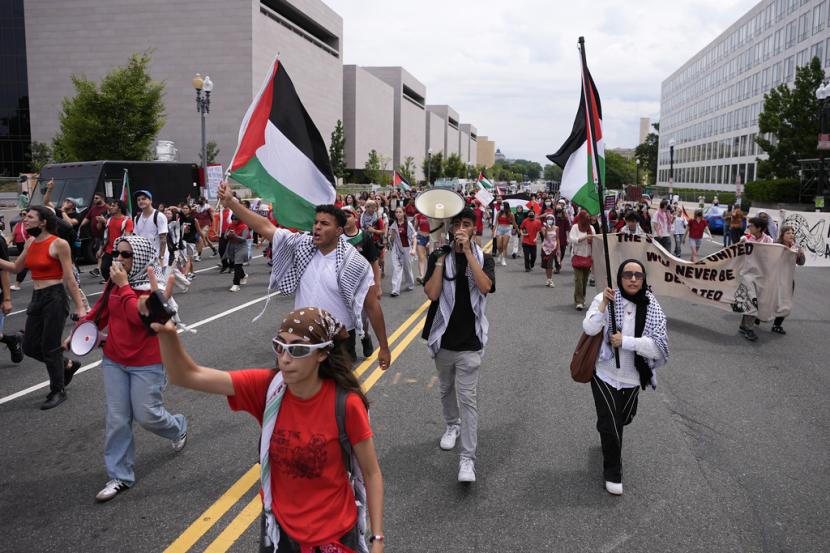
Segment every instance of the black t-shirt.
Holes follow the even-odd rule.
[[[443,286],[455,285],[455,302],[451,316],[441,340],[441,348],[452,351],[477,351],[481,349],[482,345],[476,334],[475,315],[472,308],[468,280],[466,276],[467,264],[466,256],[462,253],[456,253],[456,272],[458,276],[452,281],[445,278]],[[482,271],[491,279],[491,286],[490,293],[495,292],[495,264],[492,255],[484,254]],[[424,329],[424,337],[427,338],[440,300],[432,302],[429,309],[426,323]],[[428,281],[436,268],[435,264],[438,256],[434,254],[429,256],[425,281]]]
[[[347,241],[361,253],[367,261],[371,264],[379,258],[376,244],[369,233],[361,231],[358,231],[357,235],[351,237],[344,234]]]
[[[197,242],[196,233],[196,220],[194,216],[186,216],[180,213],[179,218],[181,233],[181,238],[183,242],[193,243]]]
[[[0,233],[0,258],[6,261],[10,261],[8,251],[8,246],[6,241],[4,237]],[[2,287],[0,287],[0,302],[2,302],[4,298]]]

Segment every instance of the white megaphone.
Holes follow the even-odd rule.
[[[419,193],[415,200],[415,207],[418,212],[439,223],[435,228],[430,227],[430,240],[434,245],[439,246],[446,245],[451,219],[460,213],[466,205],[464,198],[459,194],[451,190],[443,189],[432,189]]]

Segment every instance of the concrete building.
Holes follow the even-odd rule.
[[[505,155],[501,152],[501,150],[497,148],[494,155],[494,158],[496,162],[501,161],[505,161],[506,159]]]
[[[446,122],[438,113],[427,111],[426,116],[426,151],[434,155],[440,152],[444,156]]]
[[[639,125],[639,132],[638,145],[643,143],[648,135],[651,131],[651,125],[650,118],[646,117],[641,117]]]
[[[478,136],[476,147],[477,153],[476,155],[477,159],[477,164],[484,165],[486,169],[492,167],[495,163],[495,152],[496,150],[495,141],[489,140],[488,136]]]
[[[460,125],[459,132],[459,149],[460,155],[463,161],[472,165],[476,165],[477,161],[477,128],[470,124],[466,123]]]
[[[343,121],[345,136],[345,157],[347,169],[363,169],[371,150],[375,149],[381,157],[389,160],[390,166],[393,158],[394,130],[394,92],[393,88],[364,69],[355,65],[344,65],[343,70]]]
[[[756,157],[762,159],[766,156],[755,144],[758,129],[758,116],[763,108],[763,94],[784,82],[792,86],[796,67],[807,65],[813,57],[818,57],[825,69],[830,65],[830,14],[827,0],[763,0],[755,6],[662,82],[658,176],[658,184],[668,186],[670,174],[670,141],[674,139],[674,185],[679,188],[698,188],[734,190],[738,177],[743,184],[756,178]]]
[[[393,166],[398,167],[411,157],[415,166],[413,172],[417,181],[425,178],[422,169],[422,163],[426,153],[426,87],[402,67],[362,67],[367,71],[392,87],[394,96],[393,151]]]
[[[635,154],[635,150],[632,148],[609,148],[608,151],[613,152],[629,160],[634,159]]]
[[[218,142],[221,163],[227,165],[235,149],[240,122],[254,95],[258,92],[270,64],[278,52],[304,104],[327,143],[337,120],[342,117],[342,18],[319,0],[272,0],[233,2],[218,0],[185,0],[147,3],[128,0],[40,0],[25,2],[25,25],[32,140],[50,143],[57,130],[62,97],[74,95],[70,75],[81,74],[97,82],[113,67],[126,64],[131,54],[152,49],[151,78],[165,82],[166,122],[157,138],[174,141],[182,161],[198,161],[201,144],[200,118],[195,108],[195,92],[190,83],[194,73],[209,74],[215,85],[207,121],[207,138]]]
[[[459,148],[459,117],[458,112],[448,105],[426,105],[427,112],[437,114],[443,122],[443,143],[437,150],[442,151],[445,159],[454,154],[460,155]],[[433,154],[437,153],[435,148],[432,148]]]

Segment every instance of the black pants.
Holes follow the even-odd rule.
[[[62,283],[33,291],[32,299],[27,309],[27,319],[25,325],[25,332],[22,347],[26,355],[46,364],[50,382],[50,389],[52,393],[62,391],[64,387],[64,361],[62,345],[62,333],[69,311],[68,297]]]
[[[112,266],[113,258],[112,254],[104,252],[101,258],[101,262],[100,267],[101,277],[105,280],[109,280],[110,276],[110,270]]]
[[[525,266],[526,269],[532,269],[535,265],[537,254],[537,247],[535,243],[532,245],[522,243],[523,254]]]
[[[276,548],[272,545],[267,546],[264,544],[265,530],[265,515],[261,515],[261,535],[259,553],[299,553],[301,549],[299,544],[291,538],[280,527],[280,538]],[[353,550],[358,551],[358,545],[360,538],[357,523],[350,531],[340,538],[339,542],[343,545]],[[313,548],[316,553],[321,550],[318,548]]]
[[[28,268],[23,268],[23,270],[16,275],[16,281],[18,285],[24,281],[28,272]],[[19,256],[22,253],[24,247],[24,243],[15,243],[16,248]]]
[[[595,373],[590,382],[597,414],[597,429],[600,435],[603,455],[603,468],[604,480],[618,484],[622,482],[622,465],[621,456],[623,432],[623,427],[631,422],[636,414],[638,399],[639,387],[616,389],[603,381]]]
[[[349,330],[349,337],[346,343],[346,347],[347,351],[350,356],[353,363],[357,361],[356,346],[356,329]]]
[[[731,242],[736,245],[741,239],[744,233],[743,229],[740,227],[730,227],[729,230]]]
[[[672,246],[671,237],[666,236],[668,237],[655,237],[655,240],[661,244],[666,250],[668,252],[672,252]]]
[[[561,260],[565,260],[565,254],[567,246],[567,240],[564,241],[560,240],[559,243],[560,255],[557,259],[555,256],[555,270],[557,271],[561,270]]]
[[[230,260],[226,259],[224,255],[228,244],[228,240],[224,237],[220,237],[219,242],[218,249],[219,255],[221,259],[221,263],[223,268],[229,268],[231,265]]]
[[[244,278],[245,274],[242,264],[233,264],[233,285],[240,285],[243,278]]]

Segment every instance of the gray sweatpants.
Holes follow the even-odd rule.
[[[461,457],[465,457],[475,460],[476,456],[478,418],[477,401],[477,388],[481,358],[481,351],[466,351],[460,352],[440,349],[434,359],[438,374],[443,414],[445,421],[447,425],[460,425]]]

